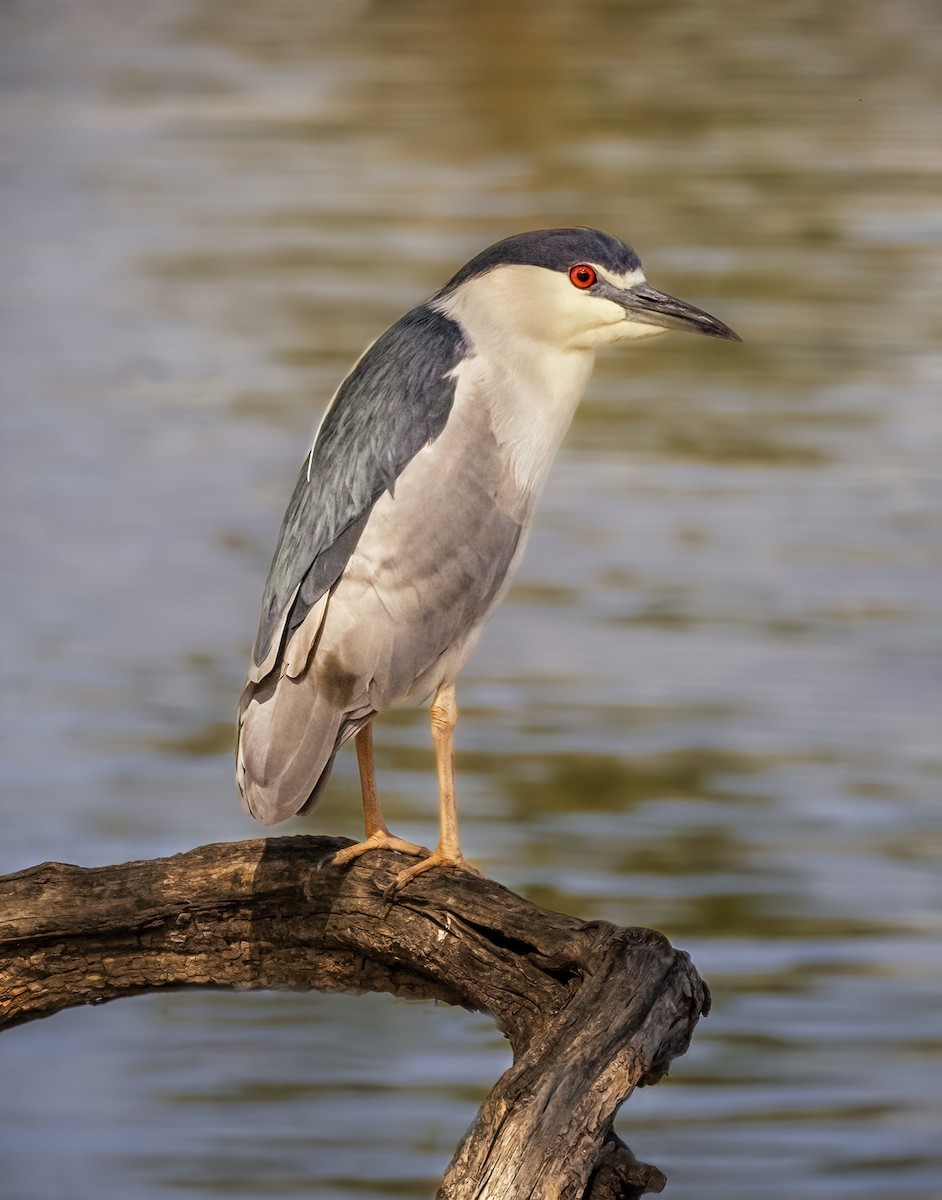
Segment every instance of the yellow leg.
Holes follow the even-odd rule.
[[[461,854],[455,796],[453,760],[453,737],[457,719],[457,708],[455,696],[455,686],[453,682],[441,685],[431,705],[431,724],[437,764],[440,798],[440,839],[437,848],[429,857],[398,874],[392,890],[396,892],[417,875],[435,866],[444,865],[460,867],[474,871]]]
[[[355,742],[361,786],[365,834],[367,839],[375,833],[388,834],[388,829],[382,816],[375,777],[375,763],[372,734],[372,723],[369,723],[355,735]]]
[[[360,776],[364,818],[365,840],[336,853],[333,857],[332,864],[338,867],[347,864],[370,850],[379,849],[390,849],[411,855],[428,856],[430,852],[425,848],[391,835],[383,818],[376,786],[372,734],[372,724],[368,723],[354,736]]]

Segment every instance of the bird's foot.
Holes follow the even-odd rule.
[[[386,831],[376,831],[363,841],[335,853],[330,861],[330,866],[339,867],[347,865],[365,853],[375,850],[391,850],[406,854],[428,859],[432,854],[427,848],[404,840],[390,834]]]
[[[435,867],[445,866],[458,868],[480,877],[481,873],[466,860],[461,853],[451,854],[445,852],[439,847],[432,853],[414,866],[407,868],[398,874],[396,878],[384,891],[384,899],[390,902],[396,898],[401,890],[420,874]]]

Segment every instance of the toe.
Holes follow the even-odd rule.
[[[454,856],[443,854],[440,850],[436,850],[422,861],[400,872],[394,881],[384,892],[384,898],[388,900],[394,899],[398,893],[419,875],[436,867],[449,867],[461,869],[475,875],[480,876],[480,872],[475,868],[461,855]]]
[[[410,855],[425,858],[430,855],[430,851],[426,848],[386,833],[372,834],[368,839],[337,852],[331,860],[331,865],[337,867],[348,865],[362,855],[373,850],[391,850]]]

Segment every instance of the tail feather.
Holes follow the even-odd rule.
[[[308,678],[293,679],[286,675],[272,675],[259,683],[248,682],[240,703],[236,778],[245,809],[263,825],[274,825],[312,807],[329,776],[337,749],[351,732],[346,729],[346,715],[313,689]]]

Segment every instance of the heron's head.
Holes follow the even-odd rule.
[[[653,289],[646,281],[639,258],[630,246],[606,234],[587,228],[564,228],[523,233],[494,244],[467,263],[436,296],[432,302],[497,347],[520,337],[566,349],[588,349],[625,340],[648,338],[674,329],[739,341],[738,335],[721,321],[694,306]]]

